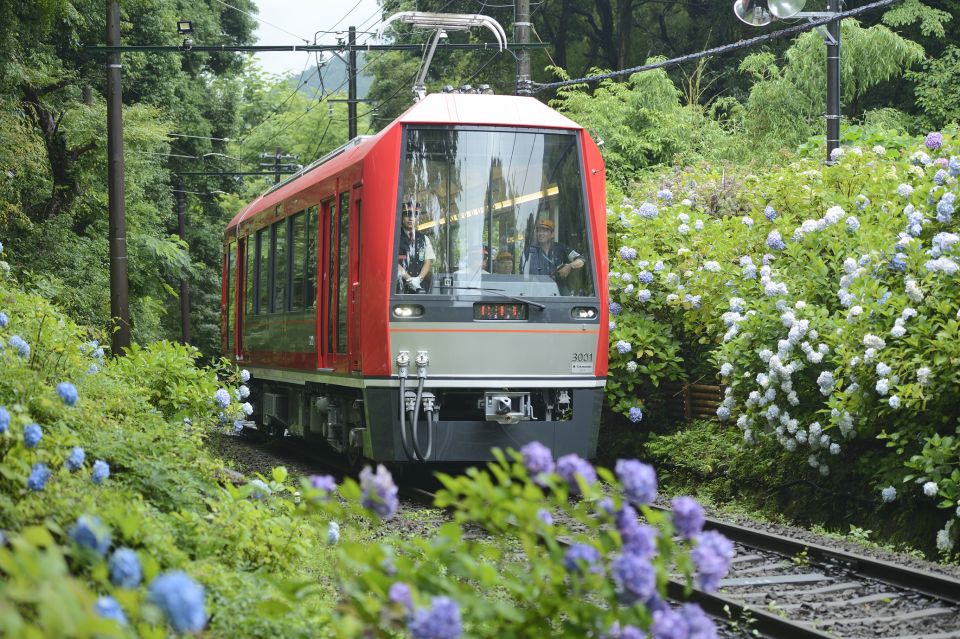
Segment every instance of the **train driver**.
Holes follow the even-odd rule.
[[[402,212],[401,234],[399,246],[399,261],[397,277],[401,292],[423,293],[429,291],[430,285],[430,270],[436,256],[429,238],[420,232],[417,228],[421,206],[419,202],[407,201],[402,204]]]
[[[528,275],[548,275],[557,281],[561,294],[569,294],[569,290],[564,281],[574,269],[579,269],[585,266],[586,262],[585,258],[576,251],[555,242],[554,237],[555,224],[553,220],[544,218],[537,221],[535,229],[536,237],[536,243],[528,247],[524,253],[521,268],[521,272]]]

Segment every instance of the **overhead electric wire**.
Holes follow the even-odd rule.
[[[285,29],[260,18],[256,15],[239,8],[228,3],[223,0],[216,0],[216,2],[235,10],[261,23],[276,29],[303,41],[305,43],[309,43],[309,40],[302,37]]]
[[[754,46],[764,42],[805,32],[810,29],[891,5],[902,0],[878,0],[878,1],[853,9],[837,13],[828,17],[814,19],[802,24],[766,34],[671,59],[612,72],[568,80],[549,83],[533,83],[532,92],[537,93],[542,91],[591,82],[596,82],[650,70],[675,66],[693,60],[714,55],[718,55]]]

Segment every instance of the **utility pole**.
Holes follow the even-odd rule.
[[[514,23],[514,40],[521,45],[530,43],[530,5],[529,0],[515,0],[516,14],[516,19]],[[530,55],[529,50],[525,48],[520,48],[517,53],[517,82],[516,91],[517,95],[531,95],[531,78]]]
[[[109,236],[112,334],[111,339],[111,351],[114,356],[121,355],[131,344],[128,297],[128,269],[125,218],[124,163],[123,148],[121,74],[120,52],[114,51],[107,56],[107,135]],[[120,46],[120,15],[118,0],[108,0],[106,45],[115,47]]]
[[[186,276],[182,276],[180,280],[181,342],[184,344],[189,344],[191,340],[190,319],[189,286],[189,282]],[[186,242],[186,198],[184,182],[181,180],[179,183],[179,188],[176,194],[177,206],[178,234],[181,241]]]
[[[840,52],[841,24],[838,18],[827,25],[827,29],[830,39],[827,43],[827,111],[826,115],[827,161],[832,162],[831,153],[840,146],[841,101]],[[828,0],[828,12],[837,13],[841,10],[841,0]]]
[[[356,138],[358,133],[357,110],[357,57],[355,48],[356,42],[356,26],[350,26],[348,33],[348,43],[349,47],[348,58],[348,141]]]
[[[267,162],[260,162],[260,168],[265,169],[272,170],[275,180],[275,184],[280,182],[281,174],[295,172],[301,168],[299,164],[295,164],[288,161],[300,159],[297,154],[286,154],[278,147],[274,153],[260,153],[258,157],[262,160],[272,160]],[[189,172],[191,173],[180,173],[194,175],[207,174],[224,175],[228,173],[213,173]],[[251,173],[245,173],[255,175],[263,173]],[[228,174],[233,175],[239,174],[234,172]]]

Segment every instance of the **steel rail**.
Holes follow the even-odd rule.
[[[960,604],[960,579],[923,570],[904,567],[891,562],[867,557],[815,543],[790,538],[782,535],[757,531],[746,527],[707,517],[705,528],[721,532],[731,540],[759,549],[790,556],[805,552],[812,561],[845,568],[856,574],[956,604]],[[662,507],[651,507],[663,511],[670,510]]]

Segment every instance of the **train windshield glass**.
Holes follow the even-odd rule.
[[[398,211],[398,258],[395,289],[396,293],[465,296],[484,294],[484,289],[521,297],[594,296],[595,288],[577,138],[574,134],[537,132],[526,130],[455,130],[431,128],[408,128],[401,174],[401,204]]]

